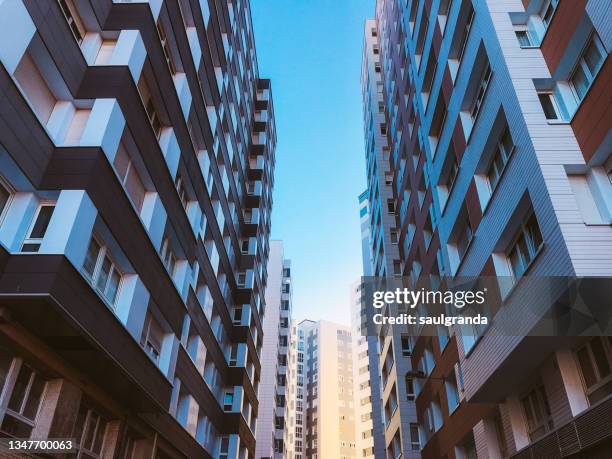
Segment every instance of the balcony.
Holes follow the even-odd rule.
[[[597,453],[612,452],[612,394],[606,399],[591,407],[568,423],[560,427],[534,443],[510,457],[514,459],[561,458],[570,456],[580,452],[586,455],[580,457],[592,457],[586,452],[597,445]],[[602,445],[606,440],[608,444]]]

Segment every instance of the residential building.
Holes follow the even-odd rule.
[[[255,455],[261,349],[276,134],[270,81],[259,78],[248,2],[176,1],[134,2],[60,0],[56,1],[0,0],[0,77],[2,81],[0,139],[0,376],[0,436],[26,438],[73,438],[77,441],[78,457],[245,458]]]
[[[373,458],[385,456],[382,414],[382,398],[378,365],[377,336],[369,336],[362,309],[362,282],[356,285],[353,295],[351,314],[351,325],[353,360],[353,380],[356,457]],[[372,276],[372,260],[370,248],[370,218],[368,208],[367,191],[359,196],[362,246],[363,276]]]
[[[366,241],[362,217],[362,253],[364,257],[364,274],[380,277],[401,277],[400,233],[404,235],[401,241],[408,241],[408,233],[413,236],[416,229],[400,225],[407,213],[406,198],[401,208],[397,206],[393,188],[394,158],[390,152],[395,149],[390,140],[389,132],[398,128],[388,123],[386,118],[387,106],[384,91],[385,83],[381,55],[384,43],[380,39],[376,20],[367,20],[365,24],[361,81],[364,106],[364,129],[366,153],[367,192],[359,198],[362,203],[367,202],[369,257],[365,255],[363,245]],[[368,341],[376,340],[376,351],[371,354],[379,359],[374,369],[379,370],[384,430],[384,446],[394,457],[403,450],[406,458],[418,457],[418,448],[411,450],[411,433],[417,424],[416,409],[413,398],[408,397],[407,381],[404,376],[413,369],[410,354],[404,350],[407,337],[398,327],[379,331],[379,339],[370,336]],[[400,167],[402,171],[406,170],[406,160]]]
[[[286,457],[289,459],[299,459],[305,456],[301,453],[296,452],[296,439],[302,440],[302,434],[295,428],[299,426],[303,427],[304,416],[303,407],[301,407],[299,416],[297,412],[297,390],[299,382],[299,387],[303,388],[304,382],[304,377],[298,380],[297,376],[298,332],[298,325],[296,320],[292,320],[290,326],[289,346],[287,376],[286,391],[286,398],[287,408],[285,422],[286,438],[285,443]]]
[[[356,459],[355,442],[355,434],[352,351],[351,331],[349,327],[322,320],[316,322],[309,320],[303,320],[297,326],[297,365],[296,422],[295,441],[295,458],[321,459],[329,458]]]
[[[606,91],[612,70],[609,56],[612,45],[609,2],[594,0],[409,0],[405,2],[377,1],[376,27],[366,27],[378,42],[383,86],[386,133],[390,151],[394,208],[401,209],[391,227],[397,227],[402,276],[413,279],[426,275],[459,276],[497,276],[503,309],[482,311],[499,321],[526,316],[528,304],[517,301],[526,287],[525,277],[567,276],[612,277],[612,254],[611,107]],[[545,311],[522,325],[513,336],[501,336],[494,328],[438,330],[437,336],[411,336],[405,340],[415,371],[406,372],[408,395],[416,401],[418,440],[397,445],[406,453],[415,446],[424,458],[450,458],[549,457],[574,454],[590,457],[611,455],[610,428],[601,423],[612,405],[610,395],[612,346],[607,338],[526,337]],[[387,453],[396,457],[399,451],[387,436]]]
[[[270,250],[267,267],[268,279],[265,295],[266,309],[263,324],[263,344],[261,358],[261,382],[259,386],[259,415],[256,436],[256,451],[255,455],[256,459],[286,458],[290,457],[287,446],[289,433],[287,423],[289,412],[288,400],[291,374],[289,370],[291,328],[291,305],[292,289],[290,260],[284,259],[283,241],[273,240],[270,243]]]

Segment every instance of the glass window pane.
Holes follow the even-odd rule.
[[[608,362],[601,338],[595,338],[591,343],[591,348],[593,355],[599,374],[599,378],[602,379],[606,377],[610,374],[610,366]]]
[[[31,387],[23,413],[24,417],[33,420],[35,419],[39,408],[42,396],[45,386],[45,380],[39,375],[35,375],[33,383]]]
[[[572,76],[571,81],[577,96],[579,100],[583,99],[588,89],[589,85],[589,81],[586,75],[582,66],[579,64]]]
[[[5,416],[0,429],[3,434],[17,438],[29,438],[30,435],[33,428],[25,423],[16,419],[8,413]]]
[[[551,119],[553,120],[558,118],[552,98],[551,94],[547,93],[537,94],[539,99],[545,115],[547,119]]]
[[[604,60],[604,57],[599,48],[594,41],[596,39],[592,39],[584,53],[583,57],[586,64],[590,71],[592,76],[595,76],[600,68]]]
[[[584,347],[577,352],[577,356],[585,383],[587,388],[591,387],[596,382],[596,378],[595,374],[589,355],[588,348]]]
[[[34,252],[38,252],[39,249],[41,244],[39,243],[28,243],[24,244],[21,251],[24,252],[30,253]]]
[[[104,293],[108,278],[112,267],[112,263],[108,257],[105,257],[102,266],[98,275],[98,278],[96,286],[103,293]]]
[[[21,408],[26,392],[26,390],[33,372],[28,366],[22,365],[13,390],[8,406],[10,409],[18,413],[21,413]]]
[[[116,269],[113,269],[108,285],[106,293],[106,297],[112,305],[114,303],[116,298],[121,277],[119,273]]]
[[[0,214],[2,214],[7,204],[10,197],[10,193],[3,187],[5,186],[0,185]]]
[[[0,393],[1,393],[13,360],[13,355],[8,352],[4,349],[0,348]]]
[[[119,175],[121,181],[124,182],[128,170],[129,162],[130,164],[130,159],[126,150],[123,144],[124,143],[120,143],[114,160],[114,165],[118,175]]]
[[[91,277],[93,277],[94,272],[100,249],[99,245],[95,239],[91,239],[88,249],[83,267],[84,271]]]
[[[29,238],[43,238],[49,223],[54,210],[54,206],[50,205],[43,205],[40,209],[35,223],[29,236]]]

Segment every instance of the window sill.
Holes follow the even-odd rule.
[[[552,119],[547,119],[547,124],[552,125],[569,125],[570,123],[570,121],[561,119],[554,120]]]

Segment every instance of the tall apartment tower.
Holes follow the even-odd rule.
[[[2,81],[0,137],[0,316],[0,437],[76,438],[79,457],[218,458],[254,457],[266,275],[276,134],[270,81],[259,78],[248,2],[178,1],[132,2],[65,0],[54,1],[0,0],[0,77]]]
[[[265,294],[266,309],[263,324],[263,344],[261,358],[261,382],[259,386],[259,415],[256,436],[256,459],[284,458],[289,457],[286,446],[288,433],[286,426],[289,408],[288,399],[288,389],[290,382],[289,360],[291,316],[291,298],[292,294],[291,277],[291,261],[284,258],[283,241],[273,240],[270,244],[270,251],[267,265],[268,281]]]
[[[298,341],[298,324],[296,320],[291,320],[290,327],[286,391],[286,400],[287,408],[285,420],[286,439],[285,444],[286,457],[289,459],[301,458],[305,455],[296,452],[296,439],[302,441],[302,435],[304,418],[302,405],[299,416],[297,410],[297,390],[298,386],[297,369]],[[304,387],[304,378],[299,379],[299,387]]]
[[[353,389],[352,345],[350,328],[345,326],[326,321],[303,320],[297,326],[297,372],[295,452],[294,457],[298,459],[335,458],[349,459],[356,458]]]
[[[376,336],[367,336],[367,330],[362,313],[362,284],[358,283],[352,295],[351,324],[353,360],[353,379],[356,458],[376,458],[385,456],[383,423],[382,418],[382,398],[378,365],[378,353],[377,349],[378,341]],[[372,276],[372,263],[370,239],[370,216],[367,195],[367,191],[359,195],[359,205],[361,228],[363,276]]]
[[[391,167],[402,275],[498,276],[503,309],[483,311],[498,323],[528,315],[528,305],[519,301],[526,276],[612,276],[612,122],[610,96],[612,35],[610,3],[596,0],[410,0],[406,2],[377,1],[375,38],[379,39],[388,143],[391,147]],[[409,336],[406,349],[416,370],[407,375],[405,397],[416,399],[419,438],[408,446],[421,449],[422,458],[515,458],[611,455],[611,427],[604,422],[612,408],[612,342],[607,338],[583,338],[525,337],[538,322],[537,317],[511,336],[501,336],[492,328],[439,330],[438,336]],[[395,457],[401,452],[389,443],[386,450]]]
[[[396,129],[395,125],[391,126],[386,121],[387,103],[384,92],[383,61],[381,57],[382,42],[379,36],[376,20],[367,20],[365,24],[361,82],[362,92],[366,154],[367,190],[360,198],[362,205],[367,199],[369,255],[370,261],[364,253],[364,274],[380,277],[401,276],[401,255],[398,243],[400,233],[405,231],[396,215],[405,215],[407,207],[397,208],[393,187],[393,160],[389,135],[390,128]],[[405,396],[409,392],[405,375],[412,370],[412,363],[406,350],[408,337],[397,327],[380,332],[380,339],[374,337],[376,352],[371,353],[379,358],[375,369],[380,370],[380,389],[382,400],[385,448],[391,446],[392,450],[404,451],[405,458],[418,458],[418,449],[411,449],[411,438],[417,436],[417,418],[414,400]],[[362,215],[362,247],[366,240],[363,226],[364,222]]]

